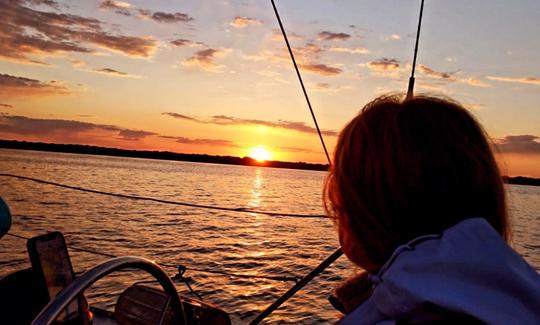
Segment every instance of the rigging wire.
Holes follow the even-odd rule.
[[[286,282],[298,282],[300,277],[292,276],[282,276],[260,275],[256,275],[236,273],[218,270],[212,270],[204,268],[198,267],[186,266],[182,264],[176,264],[156,262],[161,266],[173,268],[178,270],[180,268],[187,271],[193,271],[203,273],[219,274],[222,275],[239,278],[254,279],[259,279],[279,281]],[[82,247],[79,246],[69,245],[69,248],[73,250],[87,253],[106,257],[111,258],[115,258],[119,256],[107,253]],[[31,238],[13,233],[6,233],[7,236],[9,236],[25,240],[29,240]]]
[[[419,18],[417,31],[415,45],[411,75],[409,79],[408,89],[406,99],[412,99],[413,95],[415,80],[414,74],[415,74],[416,63],[418,50],[419,39],[421,28],[424,4],[424,0],[422,0],[421,3]]]
[[[262,320],[268,316],[312,280],[338,259],[338,258],[344,254],[340,246],[330,255],[292,287],[269,306],[250,322],[250,325],[255,324],[259,324]],[[286,44],[303,92],[318,132],[320,139],[330,166],[332,166],[330,158],[317,122],[299,70],[290,45],[278,11],[276,6],[274,0],[270,0],[284,39]]]
[[[165,204],[184,206],[188,207],[205,209],[227,211],[258,214],[264,215],[303,218],[328,218],[324,215],[283,213],[281,212],[261,211],[242,207],[235,208],[205,205],[192,203],[166,200],[148,197],[139,196],[116,193],[108,192],[97,190],[89,189],[81,187],[63,184],[49,181],[30,177],[4,173],[0,173],[0,177],[9,177],[53,186],[65,188],[78,191],[115,197],[135,200],[150,201]]]
[[[296,61],[291,47],[290,45],[278,11],[275,5],[274,0],[271,0],[272,5],[280,27],[283,36],[289,53],[292,61],[300,84],[306,101],[310,112],[314,122],[316,128],[328,162],[331,167],[331,160],[327,149],[321,132],[315,115],[308,95]]]

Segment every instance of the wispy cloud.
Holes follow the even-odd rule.
[[[318,39],[323,41],[342,40],[346,40],[350,38],[351,36],[350,34],[341,32],[321,31],[318,35]]]
[[[196,42],[191,40],[185,39],[176,39],[169,42],[176,47],[192,47],[207,46],[202,42]]]
[[[304,148],[294,147],[279,147],[276,149],[288,152],[299,153],[316,153],[318,154],[322,152],[318,151]]]
[[[13,105],[8,104],[0,103],[0,107],[7,108],[13,108]]]
[[[231,21],[230,25],[236,28],[244,28],[249,26],[260,25],[263,23],[261,20],[256,19],[247,17],[237,16],[236,16],[232,22]]]
[[[288,121],[286,120],[270,121],[254,119],[246,119],[223,115],[217,115],[207,118],[199,118],[171,112],[161,113],[174,118],[206,124],[225,125],[256,125],[291,130],[299,132],[312,134],[317,132],[316,129],[307,125],[303,122]],[[338,132],[331,130],[322,130],[322,134],[329,136],[337,136]]]
[[[101,68],[99,69],[94,69],[91,71],[98,73],[116,77],[139,78],[140,78],[140,76],[134,75],[124,72],[120,71],[110,68]]]
[[[424,75],[432,78],[439,79],[447,81],[456,81],[455,75],[453,73],[447,72],[443,72],[437,71],[427,66],[422,64],[418,64],[417,68],[420,73]]]
[[[273,29],[272,32],[272,40],[277,41],[283,42],[284,41],[282,32],[278,29]],[[287,33],[287,38],[292,41],[296,41],[305,39],[306,38],[302,35],[293,32]]]
[[[538,136],[530,135],[511,135],[496,141],[496,146],[503,152],[509,153],[530,154],[540,154],[540,139]]]
[[[14,76],[6,74],[0,74],[0,94],[4,97],[17,97],[54,95],[64,95],[70,93],[69,89],[57,81],[53,81],[45,82],[38,80],[24,77]]]
[[[218,146],[231,147],[239,147],[234,142],[229,140],[215,139],[195,138],[191,138],[176,136],[159,136],[162,138],[174,140],[176,142],[181,144],[196,145]]]
[[[210,72],[220,72],[224,66],[216,63],[213,61],[217,58],[223,57],[230,53],[233,50],[227,49],[216,49],[211,48],[203,50],[197,51],[194,55],[182,61],[182,64],[186,66],[194,66]]]
[[[100,2],[99,8],[101,9],[108,10],[114,10],[116,13],[121,14],[127,16],[131,16],[131,13],[129,9],[131,8],[131,4],[128,3],[123,1],[107,0]]]
[[[332,52],[336,52],[354,54],[365,54],[369,53],[369,50],[367,48],[361,47],[352,48],[340,47],[332,47],[328,49],[328,50]]]
[[[319,83],[317,83],[309,86],[310,90],[314,91],[321,92],[331,93],[339,91],[342,87],[335,86],[329,83],[323,82]]]
[[[400,66],[400,64],[398,60],[389,58],[384,58],[383,56],[383,58],[373,61],[367,63],[366,65],[369,69],[380,72],[391,72],[399,70]]]
[[[164,115],[172,117],[178,119],[191,120],[189,121],[201,122],[199,119],[185,115],[173,112],[163,112],[162,115]]]
[[[122,1],[109,0],[105,0],[100,3],[99,8],[104,9],[123,9],[130,8],[131,6],[129,3]]]
[[[489,84],[484,82],[478,78],[472,77],[468,78],[460,79],[458,81],[474,87],[487,87],[491,86]]]
[[[156,133],[142,130],[136,130],[118,127],[119,126],[98,124],[73,120],[55,119],[48,119],[32,118],[23,116],[3,115],[0,118],[0,133],[17,135],[34,136],[46,136],[57,135],[68,136],[87,132],[96,131],[110,134],[118,138],[116,139],[134,141],[139,140],[152,135],[156,135]]]
[[[189,22],[195,19],[189,15],[185,13],[178,12],[174,13],[161,12],[159,11],[153,12],[147,9],[139,9],[139,13],[141,17],[151,19],[157,22],[162,23],[170,23]]]
[[[325,76],[334,76],[339,74],[343,72],[343,70],[339,68],[320,63],[306,63],[304,64],[300,64],[300,67],[306,71],[314,73]]]
[[[168,136],[145,130],[126,128],[114,125],[100,124],[93,123],[75,120],[36,118],[6,114],[0,114],[0,134],[12,136],[38,137],[44,140],[58,139],[64,142],[66,141],[73,140],[77,143],[102,143],[107,138],[106,144],[111,144],[110,139],[125,141],[125,144],[140,141],[149,137],[153,137],[172,140],[177,143],[188,145],[200,145],[230,147],[239,147],[233,141],[218,139],[192,138],[180,136]],[[90,117],[87,115],[82,115],[79,117]]]
[[[519,83],[523,84],[540,85],[540,80],[539,78],[531,77],[516,77],[496,76],[488,76],[485,78],[492,80],[506,82]]]

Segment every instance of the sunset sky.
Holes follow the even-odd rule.
[[[0,9],[0,138],[44,142],[86,144],[132,149],[243,156],[260,147],[270,151],[272,160],[326,162],[269,0],[209,1],[133,1],[1,0]],[[416,91],[441,93],[459,100],[479,119],[497,145],[504,174],[540,177],[540,2],[536,0],[509,1],[505,0],[450,1],[427,0],[419,49]],[[420,0],[348,0],[276,0],[325,138],[332,151],[339,130],[369,101],[380,94],[406,90],[412,57]]]

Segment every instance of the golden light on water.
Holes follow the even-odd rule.
[[[256,147],[255,147],[250,150],[249,157],[254,159],[260,162],[262,162],[270,160],[272,155],[271,154],[264,146],[258,146]]]

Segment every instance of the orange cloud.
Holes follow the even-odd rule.
[[[299,122],[283,120],[276,121],[278,122],[254,119],[246,119],[223,115],[218,115],[203,119],[185,115],[171,112],[166,112],[161,114],[163,114],[177,119],[186,120],[198,123],[222,125],[254,125],[285,129],[305,133],[313,134],[317,132],[316,129],[307,125],[303,122]],[[322,134],[329,136],[337,136],[338,132],[331,130],[322,130]]]
[[[0,94],[4,97],[42,96],[49,95],[64,95],[70,93],[69,89],[65,87],[57,81],[44,82],[34,79],[9,75],[7,74],[0,74]]]
[[[130,10],[131,6],[129,3],[121,1],[110,0],[106,0],[100,3],[99,7],[100,9],[109,10],[114,10],[115,12],[116,13],[121,14],[127,16],[131,16],[131,14]]]
[[[488,76],[485,78],[492,80],[498,81],[509,82],[527,84],[536,85],[540,85],[540,79],[533,77],[513,77],[493,76]]]
[[[400,67],[399,61],[395,59],[383,58],[380,59],[375,61],[372,61],[367,63],[367,67],[372,70],[380,72],[384,72],[395,71],[399,69]]]
[[[207,71],[218,72],[225,66],[214,63],[215,58],[226,56],[226,55],[232,51],[229,49],[216,49],[208,48],[210,49],[201,50],[196,52],[195,55],[188,58],[181,63],[186,66],[195,66]]]
[[[490,85],[481,81],[481,80],[477,78],[472,77],[470,78],[462,79],[458,80],[463,83],[465,83],[471,86],[478,87],[489,87]]]
[[[455,76],[451,73],[447,72],[443,72],[437,71],[422,64],[419,64],[417,67],[419,72],[429,77],[449,81],[454,81],[456,80]]]
[[[123,9],[130,8],[131,6],[129,3],[121,1],[109,0],[104,0],[99,6],[99,8],[104,9]]]
[[[334,76],[343,72],[343,70],[339,68],[329,66],[325,64],[317,63],[319,64],[300,64],[300,67],[307,71],[325,76]]]
[[[89,53],[96,52],[87,45],[93,45],[119,52],[126,55],[138,57],[149,57],[154,51],[157,45],[155,40],[149,37],[128,36],[112,34],[103,29],[101,21],[72,14],[41,11],[26,7],[24,0],[14,0],[3,3],[0,7],[0,14],[3,18],[2,27],[0,34],[0,58],[23,63],[42,64],[47,64],[33,57],[40,57],[72,52],[79,53]]]
[[[244,28],[249,26],[258,25],[262,24],[262,21],[257,19],[246,17],[238,16],[234,18],[234,20],[229,24],[232,26],[236,28]]]

